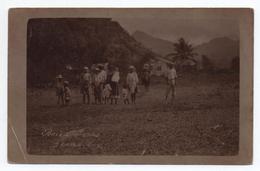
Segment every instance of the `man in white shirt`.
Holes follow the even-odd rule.
[[[100,73],[99,74],[101,78],[102,82],[102,84],[106,84],[105,83],[107,79],[107,72],[105,70],[103,65],[99,64],[99,67],[98,68],[100,69]]]
[[[168,64],[167,80],[167,86],[165,98],[166,102],[167,102],[168,97],[171,92],[172,99],[171,100],[172,103],[175,97],[175,87],[176,83],[177,73],[173,65],[172,64]]]
[[[129,69],[129,73],[127,75],[126,82],[129,89],[130,90],[131,98],[132,103],[135,104],[136,98],[137,89],[137,85],[139,81],[138,76],[135,70],[135,67],[134,66],[130,66]]]

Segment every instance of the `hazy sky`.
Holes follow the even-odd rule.
[[[126,29],[130,34],[134,33],[137,30],[145,32],[155,37],[163,39],[172,41],[176,41],[178,38],[183,37],[193,44],[196,45],[206,42],[213,38],[226,36],[234,39],[239,39],[239,28],[238,24],[236,20],[224,19],[213,19],[209,20],[203,19],[165,19],[159,18],[161,19],[145,18],[140,18],[134,17],[136,18],[113,18],[114,21],[118,21],[122,27]]]

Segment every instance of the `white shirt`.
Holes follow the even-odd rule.
[[[117,71],[115,71],[112,76],[111,81],[115,82],[119,82],[120,78],[119,72]]]
[[[101,83],[103,78],[101,73],[97,73],[99,74],[95,74],[94,77],[94,82],[97,87],[100,83]]]
[[[101,70],[101,72],[99,74],[103,83],[105,82],[107,78],[107,74],[105,70]]]
[[[133,73],[128,73],[127,78],[127,84],[130,86],[137,85],[137,84],[139,81],[138,77],[136,72],[131,72]]]
[[[91,74],[89,73],[84,73],[82,79],[83,77],[84,82],[85,81],[91,82]]]
[[[103,90],[103,96],[105,97],[109,97],[112,90],[111,86],[108,84],[106,84],[104,89]]]
[[[176,78],[177,78],[177,74],[175,68],[173,68],[169,70],[167,76],[168,80],[172,80]]]
[[[128,89],[124,88],[122,90],[122,96],[125,100],[128,96]]]

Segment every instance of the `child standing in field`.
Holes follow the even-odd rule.
[[[69,87],[69,82],[68,81],[64,81],[64,91],[65,101],[65,105],[69,105],[71,98],[71,91]]]
[[[63,79],[62,75],[58,75],[56,78],[56,85],[55,87],[56,89],[57,103],[59,106],[60,102],[63,106],[64,104],[64,88]]]
[[[111,96],[111,93],[112,89],[110,85],[110,84],[107,83],[104,87],[102,94],[103,95],[103,99],[105,104],[108,103]]]
[[[128,86],[126,85],[124,85],[122,91],[122,96],[124,104],[129,104],[128,93]]]

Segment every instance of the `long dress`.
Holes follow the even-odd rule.
[[[112,76],[111,81],[112,95],[114,98],[118,98],[119,96],[119,87],[118,83],[119,85],[120,75],[118,71],[115,71]]]
[[[93,83],[94,87],[94,95],[96,100],[99,100],[100,103],[101,101],[103,87],[102,89],[101,85],[102,87],[101,81],[102,83],[102,74],[98,73],[100,74],[95,74],[94,77],[94,85]]]

